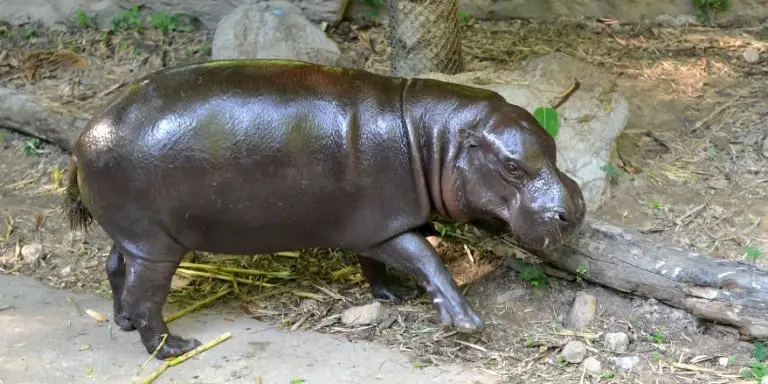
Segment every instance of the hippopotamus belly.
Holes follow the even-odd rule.
[[[324,92],[305,84],[297,96],[278,91],[279,82],[271,87],[233,80],[183,96],[185,84],[170,80],[146,83],[107,110],[76,153],[94,218],[111,234],[120,237],[139,232],[139,227],[160,228],[186,248],[221,253],[265,253],[311,247],[365,248],[428,221],[430,206],[414,164],[419,164],[400,113],[398,88],[370,95],[365,103],[351,102],[357,99],[334,94],[316,98],[302,97],[301,92]],[[252,75],[248,80],[256,82],[260,79]],[[260,92],[245,91],[260,87]],[[100,137],[110,138],[99,144]],[[358,89],[358,97],[366,91]]]

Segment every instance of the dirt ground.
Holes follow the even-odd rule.
[[[517,22],[472,22],[462,27],[467,71],[509,66],[531,56],[559,50],[599,66],[615,75],[619,89],[630,101],[630,120],[618,143],[619,163],[613,164],[611,197],[595,216],[721,258],[768,266],[763,251],[768,249],[768,60],[748,64],[742,53],[751,47],[768,56],[768,29],[673,28],[650,25],[611,25],[594,22]],[[216,304],[238,306],[254,318],[294,330],[311,329],[379,342],[409,353],[416,367],[443,361],[459,361],[470,367],[495,374],[502,383],[574,382],[671,383],[728,383],[741,381],[744,367],[755,373],[766,366],[752,365],[759,344],[740,340],[736,330],[698,320],[689,314],[646,299],[626,296],[588,283],[581,284],[552,278],[542,287],[535,287],[488,254],[474,254],[484,268],[467,271],[460,266],[465,252],[460,241],[452,237],[439,249],[452,264],[458,281],[475,280],[467,286],[467,296],[489,327],[480,335],[461,335],[436,326],[429,302],[422,297],[392,309],[395,315],[386,327],[347,328],[338,322],[338,314],[349,306],[370,303],[370,297],[351,255],[330,251],[310,257],[266,256],[237,258],[226,256],[223,262],[251,269],[288,269],[300,278],[268,281],[276,286],[241,285],[236,295]],[[208,59],[213,31],[174,32],[165,35],[153,30],[110,33],[82,27],[53,30],[29,25],[20,27],[0,26],[0,86],[14,87],[55,100],[83,113],[92,113],[126,81],[164,66]],[[34,143],[30,137],[0,128],[0,214],[8,230],[0,234],[0,272],[31,275],[55,287],[110,295],[103,266],[111,243],[96,226],[86,237],[70,231],[57,209],[59,184],[65,177],[67,156],[54,145]],[[387,50],[386,31],[380,26],[359,27],[345,23],[327,32],[341,47],[350,62],[374,71],[386,71]],[[570,333],[563,324],[576,294],[582,290],[598,298],[598,316],[588,332]],[[565,363],[558,357],[564,344],[571,340],[583,340],[602,365],[599,375],[584,374],[581,365]],[[180,277],[171,301],[183,304],[199,300],[211,289],[212,279]],[[25,54],[48,49],[71,49],[75,55],[54,69],[44,62],[32,63]],[[607,332],[626,332],[630,338],[629,350],[620,354],[607,352],[598,335]],[[31,263],[19,257],[21,246],[41,243],[44,256]],[[619,366],[634,357],[639,358],[628,371]],[[195,256],[195,263],[210,261],[212,256]]]

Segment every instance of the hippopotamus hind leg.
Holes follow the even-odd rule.
[[[435,250],[427,240],[417,231],[403,233],[359,254],[389,265],[414,277],[419,285],[429,294],[437,311],[437,316],[440,323],[449,326],[454,326],[459,332],[473,332],[484,327],[483,322],[470,306]]]
[[[106,270],[113,297],[114,320],[121,330],[126,331],[131,331],[135,329],[123,304],[123,293],[125,284],[126,268],[125,259],[123,255],[119,250],[116,244],[113,244],[110,251],[106,264]]]
[[[396,305],[401,304],[406,300],[414,297],[418,293],[408,287],[398,278],[386,272],[386,264],[368,257],[358,255],[358,258],[362,273],[369,285],[370,290],[373,297],[380,300],[389,301]]]
[[[124,309],[128,314],[133,325],[138,330],[142,342],[148,352],[153,353],[162,342],[155,358],[164,359],[180,355],[202,345],[197,339],[185,339],[177,335],[170,333],[162,315],[162,310],[170,290],[171,280],[187,249],[177,243],[163,232],[158,230],[140,240],[140,244],[134,244],[130,247],[122,246],[121,250],[126,262],[126,277],[123,295],[123,301]],[[137,254],[137,250],[147,254]],[[164,333],[167,336],[163,342]]]

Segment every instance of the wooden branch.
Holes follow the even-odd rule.
[[[40,97],[9,88],[0,88],[0,127],[17,131],[27,135],[33,136],[58,146],[66,151],[71,151],[73,145],[80,133],[88,117],[67,110],[63,107]]]
[[[699,318],[736,327],[746,338],[768,338],[768,273],[748,264],[718,259],[708,255],[690,251],[652,239],[636,231],[622,228],[597,220],[589,219],[585,224],[580,234],[564,245],[546,252],[531,252],[552,267],[575,274],[582,265],[587,271],[581,275],[583,279],[620,291],[654,299],[674,307],[685,310]],[[497,253],[500,247],[490,247]]]

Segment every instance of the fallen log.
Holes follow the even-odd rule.
[[[0,88],[0,127],[20,132],[27,135],[32,136],[53,144],[68,152],[72,149],[74,143],[87,122],[87,116],[72,112],[57,104],[40,97],[14,89],[6,88]]]
[[[666,304],[687,311],[698,318],[736,327],[744,337],[761,339],[768,338],[768,273],[749,264],[719,259],[697,252],[689,251],[644,235],[637,231],[618,227],[602,221],[589,219],[578,235],[562,246],[545,252],[529,252],[552,267],[575,274],[579,271],[581,278],[619,291],[657,300]],[[501,254],[506,246],[497,243],[489,247],[494,253]]]

